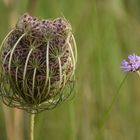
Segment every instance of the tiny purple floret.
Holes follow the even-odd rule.
[[[139,70],[140,66],[140,56],[133,54],[128,56],[128,60],[126,60],[124,59],[121,63],[121,68],[124,69],[124,72],[130,72],[128,71],[134,72],[138,70]]]

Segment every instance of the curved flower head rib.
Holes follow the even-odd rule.
[[[128,71],[134,72],[139,70],[140,66],[140,56],[139,56],[135,54],[132,54],[128,56],[128,60],[126,60],[124,59],[121,63],[121,68],[125,70],[122,71],[126,72],[130,72]]]
[[[72,33],[72,29],[70,23],[66,19],[62,18],[57,18],[53,20],[41,20],[32,16],[25,14],[20,17],[14,29],[6,37],[2,43],[1,48],[0,56],[2,61],[0,63],[1,72],[2,80],[1,88],[2,94],[1,96],[5,104],[11,107],[15,107],[26,110],[30,113],[37,113],[47,109],[51,109],[55,107],[60,103],[64,101],[71,93],[71,89],[68,87],[73,87],[73,80],[75,68],[77,57],[76,43],[74,37]]]

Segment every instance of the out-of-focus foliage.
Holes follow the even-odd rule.
[[[78,61],[76,74],[77,80],[75,92],[76,94],[73,100],[64,103],[52,111],[46,111],[36,116],[35,136],[35,140],[45,140],[49,139],[54,140],[92,140],[96,138],[103,115],[108,108],[119,86],[125,75],[120,69],[120,61],[124,58],[126,58],[129,53],[135,53],[140,55],[140,0],[68,0],[35,0],[34,2],[25,0],[0,0],[0,42],[14,25],[18,17],[25,12],[29,11],[32,14],[41,18],[54,18],[62,16],[66,17],[72,25],[78,48]],[[100,140],[140,140],[140,108],[139,110],[140,102],[140,90],[139,86],[140,82],[140,78],[135,73],[131,73],[125,82],[105,124],[104,128],[100,133]],[[6,108],[1,102],[0,111],[0,140],[10,140],[10,134],[17,133],[20,140],[23,139],[27,139],[28,127],[28,114],[24,112],[15,110]],[[19,134],[18,126],[21,130]],[[11,134],[11,140],[13,140],[13,136]],[[14,130],[16,128],[15,132],[10,130]]]

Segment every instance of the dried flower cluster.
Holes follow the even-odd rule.
[[[20,17],[15,27],[6,37],[3,42],[1,46],[1,80],[1,95],[4,103],[9,106],[24,109],[31,113],[37,113],[46,109],[51,109],[66,99],[70,95],[73,84],[73,78],[75,69],[76,59],[76,45],[74,37],[72,32],[71,26],[67,20],[63,18],[59,18],[52,20],[40,20],[37,18],[32,17],[25,13],[22,17]]]

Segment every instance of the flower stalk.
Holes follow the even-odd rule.
[[[30,136],[30,140],[34,140],[34,126],[35,118],[35,114],[29,114],[30,116],[30,132],[29,130]]]
[[[137,71],[137,73],[140,77],[140,71]]]

